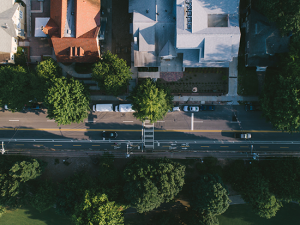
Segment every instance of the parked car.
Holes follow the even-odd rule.
[[[180,107],[176,106],[178,107],[173,107],[172,112],[178,111],[182,111],[180,109]]]
[[[251,133],[234,133],[234,138],[243,139],[251,139]]]
[[[42,104],[36,103],[30,103],[27,105],[25,105],[24,110],[40,110],[42,108]]]
[[[245,111],[259,111],[260,110],[260,106],[256,105],[252,105],[246,104],[245,107]]]
[[[201,105],[200,108],[201,111],[214,111],[215,110],[215,106],[213,105]]]
[[[118,136],[117,132],[109,132],[103,131],[102,133],[102,137],[105,138],[109,139],[116,138]]]
[[[199,107],[197,106],[184,106],[183,110],[186,112],[199,112]]]

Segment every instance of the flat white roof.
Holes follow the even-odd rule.
[[[42,27],[45,27],[48,22],[50,18],[51,17],[45,17],[47,18],[41,17],[36,17],[35,20],[35,35],[33,36],[38,37],[46,37],[46,34],[42,31]]]

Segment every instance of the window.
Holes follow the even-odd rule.
[[[19,11],[19,15],[20,19],[23,19],[23,13],[20,9]]]
[[[18,48],[14,47],[14,51],[17,51],[17,49]]]
[[[249,30],[249,26],[250,28],[249,23],[249,19],[246,24],[246,31],[248,34]]]
[[[14,54],[11,55],[11,60],[14,60]]]
[[[14,42],[17,43],[17,39],[14,38]]]

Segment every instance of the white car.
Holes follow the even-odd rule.
[[[197,106],[184,106],[183,110],[186,112],[199,112],[199,107]]]
[[[173,107],[172,111],[174,112],[177,111],[181,111],[180,108],[181,107]]]

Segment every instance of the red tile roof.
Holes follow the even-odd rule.
[[[48,34],[51,38],[56,56],[58,62],[96,62],[99,58],[99,52],[100,50],[97,41],[97,36],[100,29],[100,0],[75,0],[75,18],[76,36],[75,38],[69,37],[64,37],[64,32],[67,10],[67,0],[51,0],[50,19],[44,29],[44,33]]]

